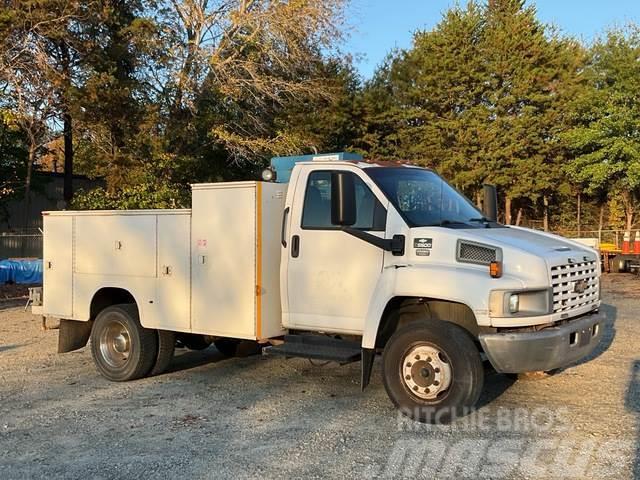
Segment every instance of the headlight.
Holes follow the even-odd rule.
[[[552,313],[552,290],[548,288],[544,289],[528,290],[493,290],[490,294],[490,316],[495,317],[515,317],[538,316]]]

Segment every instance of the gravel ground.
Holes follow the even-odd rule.
[[[488,372],[479,410],[449,426],[424,426],[397,415],[382,386],[378,359],[371,384],[363,394],[359,387],[359,364],[315,366],[304,360],[255,356],[241,359],[224,359],[213,347],[202,352],[178,351],[169,373],[129,383],[110,383],[97,375],[88,348],[62,355],[56,354],[57,331],[42,331],[40,319],[24,312],[21,303],[0,303],[0,478],[175,478],[264,478],[377,477],[400,478],[635,478],[640,478],[640,321],[636,314],[640,306],[640,278],[621,274],[605,278],[604,308],[609,318],[602,346],[589,360],[552,376],[530,376],[516,380]]]

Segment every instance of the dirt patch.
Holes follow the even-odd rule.
[[[446,477],[451,478],[631,478],[640,476],[640,348],[640,278],[621,274],[604,277],[604,310],[608,316],[603,342],[592,358],[555,375],[517,381],[488,371],[479,410],[449,426],[423,426],[399,416],[387,397],[381,381],[380,362],[376,360],[372,383],[363,394],[359,388],[359,365],[315,367],[305,360],[264,357],[225,359],[212,347],[202,352],[179,350],[168,374],[129,383],[111,383],[97,375],[88,348],[62,355],[56,354],[57,331],[42,331],[40,318],[23,312],[20,305],[0,303],[0,478],[258,478]]]

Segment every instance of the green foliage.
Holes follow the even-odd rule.
[[[0,110],[0,220],[6,220],[7,216],[6,205],[9,200],[22,198],[24,191],[24,179],[26,167],[27,152],[26,143],[23,133],[14,125],[12,125],[10,113],[4,110]]]
[[[80,191],[74,196],[71,207],[80,210],[106,210],[143,209],[163,209],[190,208],[190,192],[186,186],[172,181],[170,173],[171,169],[166,161],[147,163],[135,182],[128,185],[123,185],[115,189],[101,187],[87,191]]]
[[[575,126],[564,134],[564,138],[575,157],[566,167],[572,178],[585,185],[588,192],[594,193],[600,190],[618,189],[627,192],[635,192],[640,186],[640,89],[640,33],[636,27],[629,31],[611,31],[605,40],[597,43],[592,49],[590,61],[584,73],[589,85],[573,105],[573,118]]]
[[[386,158],[412,161],[438,169],[457,186],[470,194],[477,192],[483,182],[496,183],[504,195],[536,202],[543,195],[557,192],[563,181],[560,165],[563,159],[562,147],[558,144],[557,134],[562,124],[562,106],[571,92],[582,55],[582,48],[574,42],[558,37],[537,20],[535,10],[520,0],[495,0],[484,5],[471,1],[464,8],[456,7],[446,12],[441,22],[431,31],[417,32],[412,49],[394,53],[364,90],[368,124],[366,133],[360,139],[362,147]]]

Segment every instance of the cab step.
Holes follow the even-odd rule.
[[[278,355],[289,357],[296,357],[330,361],[337,362],[343,364],[355,362],[361,359],[362,352],[361,345],[358,343],[321,335],[285,335],[283,344],[263,348],[263,354]]]

